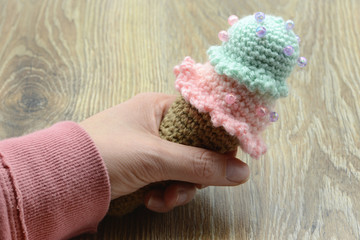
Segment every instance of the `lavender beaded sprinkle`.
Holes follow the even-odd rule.
[[[271,112],[270,115],[270,121],[272,122],[276,122],[278,120],[279,116],[277,112]]]
[[[286,56],[291,56],[294,52],[294,48],[293,47],[289,45],[290,46],[286,46],[283,51]]]
[[[305,57],[302,57],[298,58],[297,62],[300,67],[305,67],[307,64],[307,59]]]
[[[263,22],[265,18],[265,14],[262,12],[258,12],[255,14],[255,18],[258,23],[259,23]]]
[[[288,22],[287,20],[285,24],[286,30],[292,30],[293,29],[295,24],[294,23],[292,20],[288,20]]]
[[[256,29],[256,33],[259,38],[263,38],[266,34],[266,28],[261,26],[260,26]]]

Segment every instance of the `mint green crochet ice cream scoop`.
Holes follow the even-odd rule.
[[[209,48],[208,53],[211,64],[215,67],[215,71],[221,75],[225,75],[237,80],[241,84],[245,85],[251,92],[257,92],[268,96],[274,99],[287,96],[288,92],[288,88],[285,80],[289,76],[297,62],[299,57],[299,44],[297,35],[292,30],[293,25],[292,21],[285,22],[282,18],[269,15],[262,15],[262,12],[257,14],[245,17],[237,21],[225,33],[226,37],[221,46],[213,46]]]

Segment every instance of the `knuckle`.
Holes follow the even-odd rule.
[[[215,158],[211,152],[205,150],[196,155],[195,157],[194,166],[194,170],[196,175],[202,178],[208,178],[214,176],[216,172],[216,162]]]
[[[147,97],[152,94],[148,92],[141,92],[143,93],[138,93],[134,96],[138,98],[145,97]]]
[[[152,102],[149,100],[156,98],[156,94],[155,93],[147,92],[142,92],[144,93],[139,93],[134,96],[134,99],[138,100],[142,100],[146,102]]]

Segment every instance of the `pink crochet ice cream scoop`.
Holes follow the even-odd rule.
[[[250,91],[243,85],[239,85],[237,81],[225,75],[220,75],[215,72],[214,68],[210,63],[200,64],[196,64],[190,57],[186,57],[182,64],[175,67],[174,71],[177,77],[176,82],[176,88],[181,94],[183,98],[200,112],[209,114],[213,127],[222,127],[232,136],[236,136],[242,149],[253,157],[257,158],[266,152],[266,146],[258,134],[264,130],[266,126],[270,123],[270,119],[267,115],[268,111],[273,108],[275,101]]]

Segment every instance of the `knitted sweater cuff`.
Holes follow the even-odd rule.
[[[108,175],[103,161],[95,145],[89,136],[78,124],[71,122],[62,122],[51,127],[26,136],[0,141],[0,155],[3,167],[7,169],[13,192],[17,212],[24,236],[28,239],[65,239],[89,231],[96,231],[98,222],[105,216],[110,202],[110,185]]]

